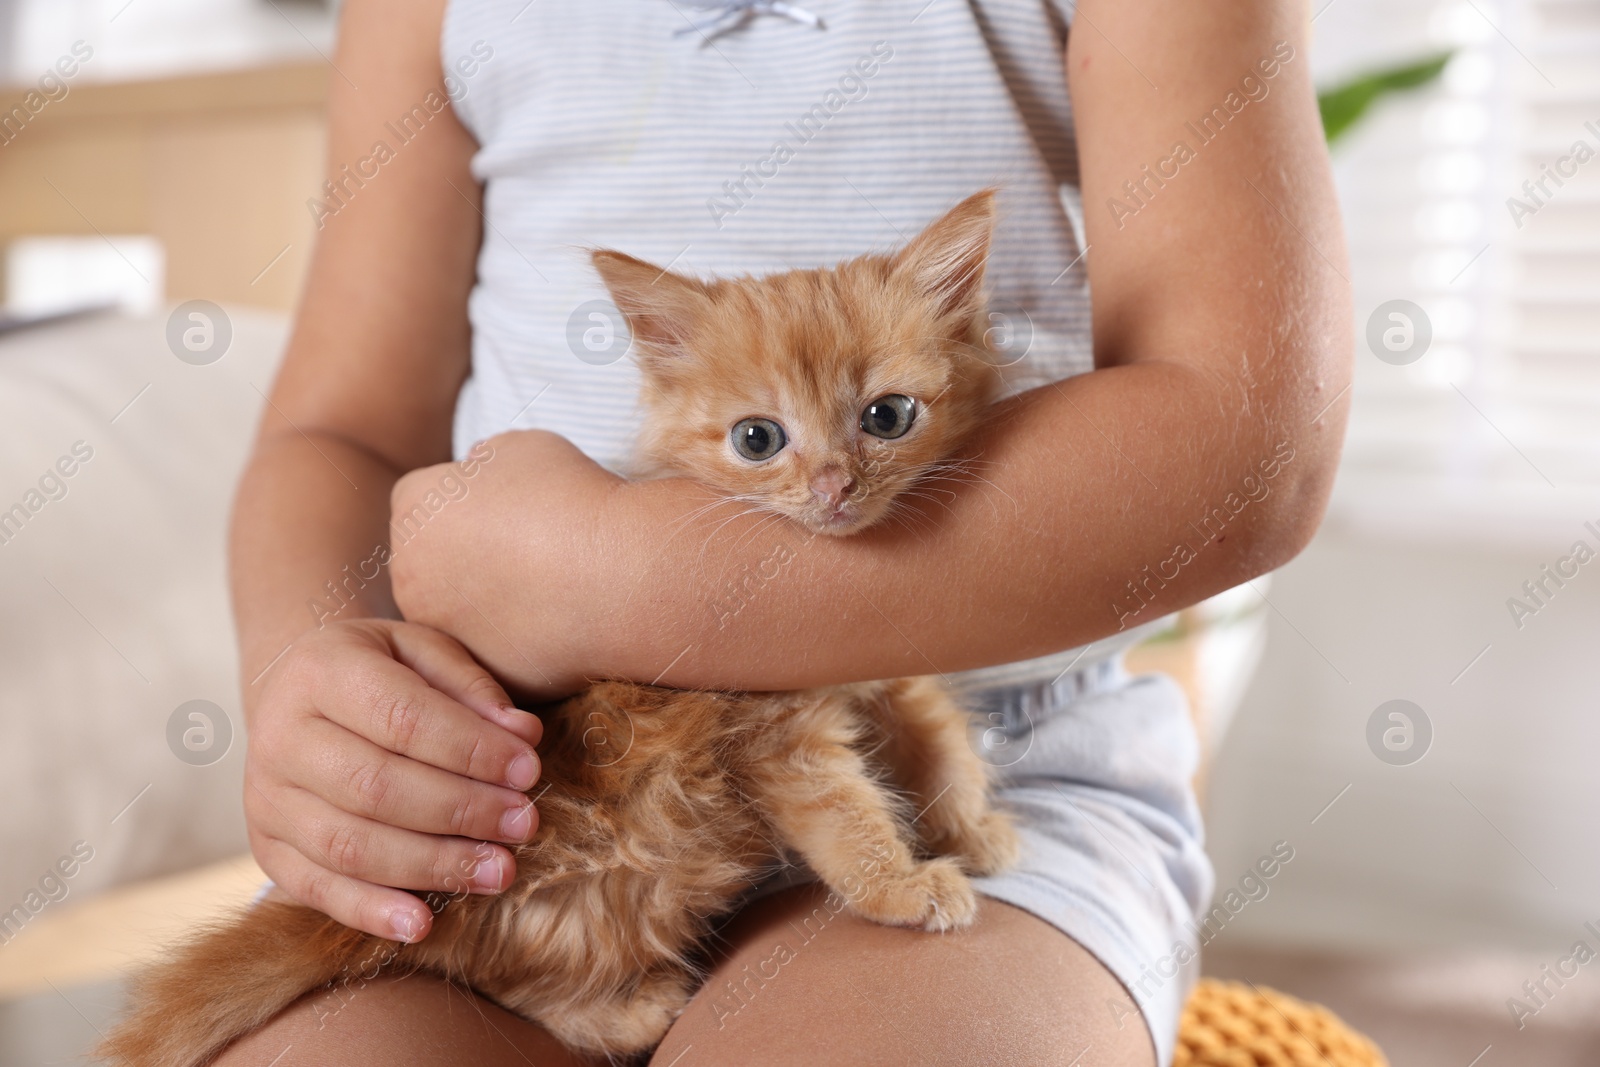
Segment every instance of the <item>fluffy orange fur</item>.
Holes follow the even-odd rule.
[[[917,678],[772,694],[689,692],[618,682],[604,682],[563,703],[546,718],[539,832],[517,851],[518,878],[499,896],[432,894],[435,929],[420,943],[405,945],[362,934],[299,905],[263,903],[227,926],[200,935],[137,984],[132,1014],[99,1051],[107,1060],[139,1067],[196,1067],[306,994],[318,1014],[332,1014],[375,975],[427,971],[464,983],[582,1050],[627,1054],[656,1045],[696,987],[692,955],[715,921],[793,852],[858,913],[879,922],[943,932],[971,923],[977,903],[967,875],[997,872],[1014,858],[1018,843],[1007,817],[990,804],[984,766],[968,744],[967,718],[936,680]],[[982,276],[995,211],[991,192],[965,200],[894,256],[864,256],[830,269],[707,282],[680,277],[613,251],[594,252],[594,263],[629,321],[645,381],[640,473],[688,475],[717,491],[834,536],[882,522],[921,481],[941,472],[988,405],[996,379],[982,340]],[[738,452],[732,432],[752,419],[777,427],[785,444],[756,460]]]

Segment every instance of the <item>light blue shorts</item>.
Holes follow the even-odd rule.
[[[1181,1010],[1200,970],[1190,926],[1209,903],[1214,880],[1191,782],[1198,765],[1198,745],[1184,693],[1165,675],[1128,676],[1119,656],[1063,678],[971,694],[966,698],[979,717],[980,744],[1004,770],[997,789],[1001,803],[1015,813],[1023,843],[1022,861],[1011,871],[977,881],[980,892],[1023,909],[1050,923],[1093,953],[1127,989],[1130,1000],[1104,1005],[1120,1026],[1132,1024],[1135,1005],[1149,1027],[1161,1066],[1171,1063]]]

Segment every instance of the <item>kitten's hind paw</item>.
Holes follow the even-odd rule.
[[[656,1046],[687,1005],[692,991],[685,976],[674,974],[647,977],[635,993],[583,1004],[569,1004],[539,1021],[559,1039],[571,1047],[612,1055],[642,1052]]]
[[[886,925],[913,927],[935,932],[966,928],[975,919],[977,908],[976,893],[955,859],[941,857],[916,864],[910,871],[899,875],[884,873],[872,879],[867,891],[853,905],[855,911],[870,920]]]

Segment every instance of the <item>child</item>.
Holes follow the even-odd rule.
[[[251,732],[246,803],[254,852],[283,893],[369,932],[408,941],[427,936],[430,912],[412,891],[508,885],[512,844],[534,833],[539,723],[504,693],[550,699],[604,676],[692,688],[783,689],[910,674],[945,674],[967,694],[1024,842],[1021,866],[978,884],[986,899],[973,929],[940,937],[880,927],[831,911],[812,885],[771,886],[725,929],[705,986],[655,1055],[659,1063],[1166,1063],[1195,962],[1186,928],[1211,888],[1194,800],[1195,736],[1174,683],[1124,673],[1120,655],[1147,622],[1280,564],[1304,546],[1321,515],[1341,434],[1342,408],[1317,416],[1348,380],[1349,314],[1338,222],[1303,51],[1305,13],[1252,0],[1223,14],[1154,4],[852,0],[730,5],[726,17],[662,0],[349,2],[332,82],[330,181],[307,295],[236,510],[233,568]],[[705,589],[703,551],[727,577],[770,572],[776,534],[763,517],[693,516],[704,496],[684,481],[621,482],[638,376],[583,249],[613,246],[679,271],[730,274],[833,262],[898,242],[967,194],[997,184],[1001,215],[987,275],[1007,391],[978,447],[980,476],[927,510],[919,530],[788,542],[780,579]],[[468,993],[433,982],[377,980],[331,1017],[303,1003],[228,1051],[220,1063],[269,1063],[289,1046],[308,1063],[577,1063],[537,1028]],[[389,541],[390,491],[396,515],[428,517],[379,574],[341,585],[331,615],[324,584]],[[1263,462],[1276,461],[1275,492],[1218,529],[1192,525]],[[452,453],[474,464],[474,478],[439,467]],[[1207,141],[1184,124],[1217,113]],[[1230,105],[1247,76],[1249,108]]]

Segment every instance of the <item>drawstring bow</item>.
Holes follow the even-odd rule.
[[[822,19],[811,11],[780,0],[700,0],[689,5],[708,13],[675,32],[674,37],[696,32],[709,40],[746,24],[761,15],[772,15],[818,29],[825,29]]]

